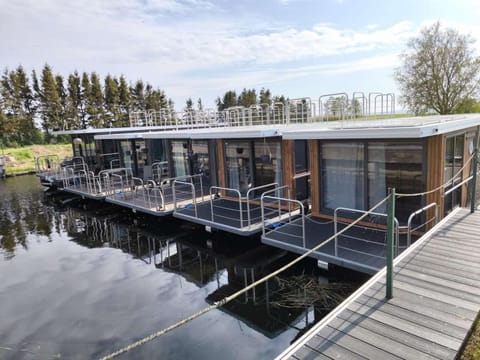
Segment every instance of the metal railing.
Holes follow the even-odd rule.
[[[60,169],[60,160],[58,156],[59,155],[43,155],[45,156],[40,156],[35,158],[35,167],[36,175],[38,176],[46,174],[58,173]]]
[[[180,208],[193,206],[195,211],[195,217],[197,214],[197,202],[198,198],[201,202],[205,201],[205,196],[203,174],[197,174],[193,175],[185,175],[163,180],[163,190],[167,187],[170,189],[171,195],[171,202],[175,211]]]
[[[385,93],[373,92],[366,95],[362,92],[357,91],[350,96],[344,92],[321,95],[316,100],[306,97],[286,100],[282,102],[265,103],[253,105],[248,107],[235,106],[219,111],[211,109],[196,110],[188,109],[181,112],[177,112],[169,108],[162,108],[158,110],[138,111],[130,111],[129,116],[131,127],[160,127],[173,130],[204,127],[272,125],[296,124],[323,121],[354,119],[360,116],[364,117],[382,115],[391,115],[395,113],[395,96],[391,93]]]
[[[412,213],[409,217],[407,223],[407,242],[406,247],[408,248],[411,244],[412,233],[427,225],[428,224],[433,221],[435,226],[437,224],[438,220],[438,205],[435,203],[430,203],[424,207]],[[434,207],[434,218],[432,219],[428,219],[423,223],[419,225],[418,225],[414,228],[412,228],[412,223],[414,218],[430,209]]]
[[[303,247],[307,248],[305,232],[306,226],[306,213],[304,205],[301,201],[290,199],[271,196],[265,196],[263,200],[269,200],[273,202],[280,201],[283,203],[287,203],[290,210],[288,212],[288,217],[284,218],[280,216],[277,217],[279,223],[275,223],[276,218],[269,219],[269,218],[265,216],[265,207],[262,207],[263,211],[262,226],[263,224],[262,234],[265,236],[267,229],[272,228],[275,232],[296,240],[300,240]],[[291,210],[291,208],[298,209],[298,212],[294,214]],[[286,231],[286,224],[288,224],[288,229],[292,228],[293,231]],[[292,220],[299,220],[299,222]]]
[[[364,214],[369,214],[369,216],[377,217],[385,219],[385,225],[387,225],[387,214],[373,212],[369,212],[362,210],[343,207],[339,207],[334,210],[333,224],[334,222],[334,234],[338,234],[338,224],[348,224],[349,221],[338,222],[338,212],[344,211],[345,212]],[[395,238],[394,242],[395,254],[398,255],[400,251],[399,236],[399,230],[400,228],[398,220],[394,217],[394,228]],[[343,236],[355,241],[361,241],[365,243],[373,244],[377,245],[380,243],[375,241],[360,238],[353,236],[344,234]],[[366,230],[373,230],[380,231],[380,229],[365,225],[357,224],[354,228],[360,228]],[[338,256],[338,236],[335,236],[334,243],[334,252],[335,256]],[[356,252],[370,256],[377,257],[384,257],[364,252],[357,250],[354,251]],[[387,242],[385,238],[384,246],[387,246]],[[386,233],[386,229],[382,231]]]
[[[214,223],[216,222],[215,218],[222,218],[226,220],[239,221],[240,228],[246,227],[249,231],[253,225],[259,223],[262,217],[259,217],[257,223],[257,218],[252,218],[252,204],[258,200],[261,207],[261,197],[264,192],[260,193],[260,197],[253,197],[257,191],[269,188],[278,188],[278,183],[271,183],[250,188],[244,197],[239,190],[234,188],[230,188],[215,186],[210,186],[210,202],[211,222]],[[222,193],[226,196],[234,203],[238,203],[238,207],[236,211],[233,207],[226,207],[218,204],[222,199]],[[228,216],[222,214],[222,210],[227,210],[231,211],[239,215]],[[244,226],[244,220],[246,220],[246,226]],[[220,223],[222,221],[216,221]]]
[[[239,190],[231,188],[222,187],[216,186],[210,186],[210,197],[211,219],[211,223],[215,222],[215,217],[214,202],[220,198],[219,191],[225,193],[225,195],[233,193],[234,197],[238,198],[239,216],[240,224],[243,225],[243,218],[242,201],[242,196]],[[233,218],[232,218],[232,220],[238,220]],[[230,195],[227,196],[231,197]]]

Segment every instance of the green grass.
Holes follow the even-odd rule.
[[[476,324],[475,322],[474,328],[460,359],[463,360],[480,360],[480,317],[477,317]]]
[[[8,159],[5,167],[7,174],[13,174],[27,172],[35,170],[35,157],[55,154],[61,159],[72,155],[72,148],[70,144],[50,144],[48,145],[36,145],[14,148],[6,148],[0,150],[0,155],[8,155]]]

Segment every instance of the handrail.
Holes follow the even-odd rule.
[[[444,192],[444,196],[449,194],[466,183],[473,179],[473,175],[471,176],[468,177],[468,178],[457,184],[448,190]],[[446,186],[448,186],[447,184]]]
[[[298,200],[284,198],[267,195],[264,193],[261,197],[261,205],[262,227],[262,235],[265,236],[265,222],[264,199],[278,200],[279,202],[284,201],[295,204],[299,206],[301,219],[302,223],[302,233],[303,247],[306,248],[305,225],[305,211],[304,206],[302,202]],[[289,219],[291,219],[291,207],[289,204]]]
[[[247,226],[249,227],[251,226],[250,209],[250,199],[249,197],[251,192],[262,189],[274,186],[278,186],[280,184],[276,183],[271,183],[269,184],[261,185],[256,187],[250,188],[247,192],[246,196],[247,208]]]
[[[334,210],[334,232],[335,236],[334,241],[334,252],[335,256],[338,256],[338,236],[336,236],[338,230],[338,226],[337,222],[338,218],[337,211],[345,211],[361,213],[365,214],[367,211],[362,210],[343,207],[339,207]],[[395,216],[394,223],[396,228],[395,235],[395,252],[397,256],[399,253],[399,222]],[[368,213],[375,216],[381,216],[387,218],[387,214],[372,212]]]
[[[232,192],[238,194],[239,201],[240,221],[240,225],[243,225],[242,200],[241,202],[242,197],[240,191],[236,189],[223,187],[215,186],[211,186],[210,189],[210,194],[211,214],[211,221],[214,222],[214,216],[213,203],[214,197],[212,193],[212,190],[216,190]]]
[[[273,192],[278,192],[284,189],[287,189],[288,194],[288,198],[284,199],[286,200],[290,200],[291,198],[291,193],[290,188],[288,185],[284,185],[279,187],[263,192],[261,196],[261,200],[264,197]],[[278,204],[279,202],[278,208],[279,212],[279,216],[281,216],[281,204],[282,198],[278,197]],[[289,208],[288,207],[289,215],[289,219],[291,216],[291,209],[290,202],[288,202]],[[261,201],[261,207],[263,212],[263,202]]]
[[[178,208],[177,207],[176,197],[176,193],[175,188],[176,190],[176,184],[180,184],[185,185],[191,187],[192,191],[192,199],[195,212],[195,217],[197,217],[197,208],[196,204],[195,187],[193,183],[179,180],[174,180],[173,183],[172,187],[173,191],[173,195],[174,209]]]
[[[433,207],[435,208],[435,225],[438,221],[438,205],[434,202],[433,202],[418,210],[412,213],[409,217],[407,223],[407,246],[408,248],[411,244],[411,232],[412,234],[411,225],[412,221],[414,217],[420,214]]]

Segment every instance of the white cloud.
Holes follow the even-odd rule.
[[[131,0],[101,1],[81,0],[60,2],[52,0],[0,0],[2,48],[0,64],[13,67],[21,63],[29,70],[33,68],[40,69],[47,61],[56,71],[66,74],[76,69],[80,71],[98,71],[102,76],[109,72],[115,75],[125,74],[132,81],[141,78],[166,90],[168,96],[190,96],[200,92],[202,88],[215,90],[227,88],[260,85],[312,75],[325,76],[392,66],[393,57],[404,44],[406,39],[416,34],[419,29],[412,23],[405,21],[395,23],[390,26],[364,25],[357,28],[343,28],[331,23],[320,23],[314,26],[303,27],[299,25],[261,22],[256,15],[242,16],[222,8],[226,3],[203,0]],[[285,4],[296,0],[276,0]],[[480,37],[478,29],[475,35]]]

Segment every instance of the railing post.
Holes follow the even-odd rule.
[[[393,265],[394,243],[394,231],[395,223],[394,225],[395,213],[395,188],[389,190],[389,196],[387,206],[387,256],[386,291],[386,299],[391,299],[393,296]]]
[[[473,176],[471,184],[471,189],[472,187],[471,194],[471,213],[475,213],[476,201],[476,190],[477,174],[477,170],[478,162],[477,164],[478,149],[475,149],[473,156],[473,165],[472,163]]]

